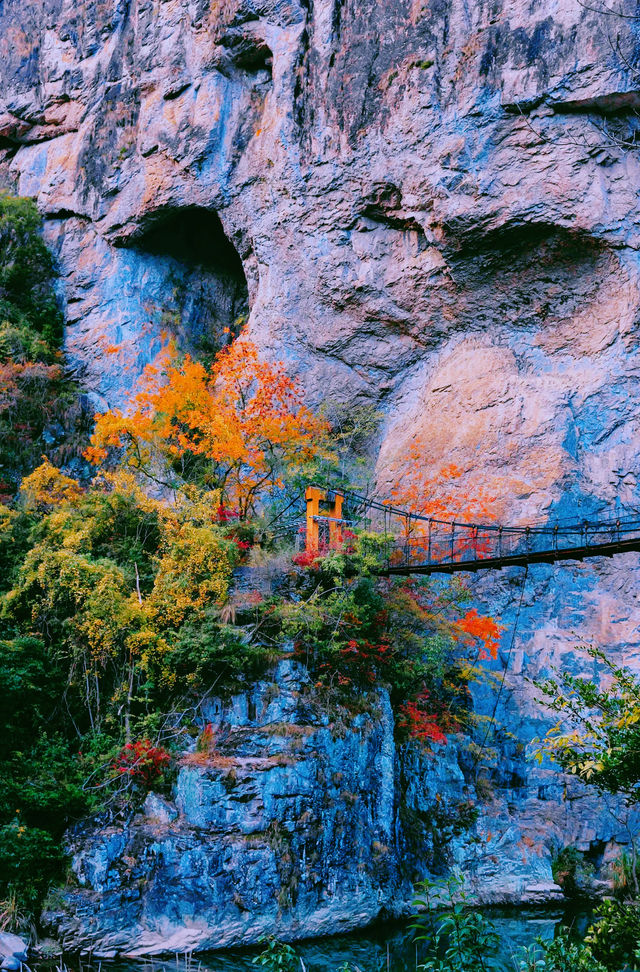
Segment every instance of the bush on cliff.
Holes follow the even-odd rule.
[[[640,804],[640,680],[631,670],[616,664],[598,647],[582,648],[599,670],[600,678],[575,676],[561,671],[537,683],[543,704],[558,715],[558,719],[541,744],[539,756],[549,755],[565,771],[601,793],[622,798],[623,805],[633,814]],[[637,833],[630,832],[631,850],[626,866],[623,862],[625,880],[618,884],[616,899],[603,902],[595,911],[594,922],[587,935],[587,948],[596,969],[599,963],[610,972],[618,972],[622,967],[637,968],[640,962],[640,888],[638,880],[638,860]],[[616,824],[623,822],[616,816]]]
[[[21,477],[35,466],[44,452],[61,459],[62,451],[60,421],[75,403],[75,390],[66,375],[62,355],[63,319],[55,294],[55,267],[53,258],[41,236],[41,220],[33,201],[0,194],[0,499],[12,497],[19,486]],[[47,433],[47,427],[54,423],[56,434]]]
[[[353,705],[359,694],[378,686],[388,687],[397,718],[397,730],[402,737],[422,740],[427,745],[447,742],[446,733],[468,729],[473,720],[467,683],[480,675],[479,661],[496,656],[500,628],[492,618],[483,618],[467,607],[470,594],[461,583],[438,584],[413,578],[385,579],[375,576],[386,538],[364,533],[347,536],[337,548],[316,556],[296,558],[295,596],[267,601],[257,609],[261,630],[271,641],[292,642],[298,657],[308,666],[327,700]]]

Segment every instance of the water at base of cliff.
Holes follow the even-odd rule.
[[[428,945],[415,942],[413,930],[406,924],[380,923],[357,932],[293,943],[308,972],[338,972],[345,963],[362,972],[413,972],[430,955]],[[500,960],[503,972],[517,972],[524,949],[534,943],[537,938],[552,939],[560,928],[568,926],[577,940],[583,937],[591,915],[587,908],[548,908],[532,910],[494,908],[485,910],[485,914],[492,920],[501,942]],[[257,966],[252,962],[260,947],[216,952],[150,958],[142,960],[102,960],[65,956],[63,966],[70,972],[255,972]],[[46,966],[40,965],[37,972],[45,972]],[[59,959],[54,966],[60,967]]]

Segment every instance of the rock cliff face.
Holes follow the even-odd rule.
[[[595,860],[602,861],[618,839],[629,839],[598,802],[559,780],[555,771],[543,771],[534,787],[519,773],[517,761],[504,759],[500,772],[480,788],[464,740],[429,757],[414,744],[395,750],[392,712],[386,692],[371,695],[366,713],[356,716],[336,710],[331,717],[317,705],[305,667],[285,655],[267,680],[227,703],[209,701],[203,714],[219,734],[214,758],[186,754],[170,800],[149,794],[142,813],[127,823],[82,826],[69,836],[78,888],[62,893],[62,908],[46,916],[68,950],[91,950],[96,956],[137,955],[218,948],[257,941],[264,933],[292,939],[335,933],[364,925],[381,915],[404,915],[411,905],[414,881],[458,864],[466,874],[470,893],[483,902],[540,902],[562,897],[551,873],[551,848],[568,844],[589,850],[597,830],[601,842]],[[578,798],[585,802],[580,814],[567,814],[565,801]],[[546,815],[539,814],[540,787],[544,788]]]
[[[421,450],[433,476],[450,461],[462,468],[461,491],[495,491],[497,516],[511,522],[582,516],[612,505],[638,504],[640,276],[639,272],[638,31],[635,2],[621,0],[619,18],[576,0],[542,3],[530,0],[129,0],[4,0],[0,5],[0,177],[7,186],[37,198],[61,264],[69,354],[82,367],[97,404],[117,403],[158,348],[168,323],[190,340],[216,340],[244,314],[264,353],[286,359],[314,397],[375,404],[382,412],[376,473],[382,488],[394,480],[411,445]],[[509,671],[498,714],[524,743],[539,729],[523,674],[535,675],[555,664],[575,666],[574,642],[591,639],[639,669],[638,556],[608,562],[530,570],[512,649],[510,638],[522,578],[501,574],[476,588],[507,626],[501,665]],[[547,801],[549,787],[518,753],[502,761],[527,798],[504,802],[494,868],[502,872],[523,857],[512,842],[510,806],[550,832],[566,811],[566,829],[596,852],[612,836],[601,815],[580,801]],[[165,826],[177,860],[194,836],[195,789],[221,786],[207,771],[183,770],[181,816]],[[375,907],[358,901],[376,888],[403,886],[400,877],[351,876],[341,890],[336,861],[336,894],[354,902],[345,923],[364,920]],[[260,851],[231,843],[228,867],[246,869],[254,852],[277,877],[266,843]],[[325,730],[317,729],[319,758],[341,772],[351,743],[341,742],[330,757]],[[218,844],[196,851],[213,876],[226,867]],[[255,770],[264,795],[279,785],[277,768]],[[431,777],[415,771],[414,799],[428,802]],[[369,809],[367,839],[387,824],[381,806]],[[331,904],[306,895],[305,914],[330,915]],[[534,853],[525,853],[528,884],[541,877]],[[376,749],[380,725],[360,734],[363,748]],[[131,928],[142,920],[139,902],[131,907]],[[305,786],[290,769],[287,787]],[[448,761],[454,788],[458,762]],[[369,856],[364,869],[384,866]]]
[[[231,704],[209,703],[203,715],[222,734],[212,760],[192,754],[180,770],[171,803],[150,795],[145,804],[145,814],[128,825],[81,832],[72,839],[75,872],[83,889],[67,897],[71,918],[55,919],[67,947],[97,947],[104,954],[120,951],[142,953],[218,947],[253,941],[276,930],[286,938],[310,936],[366,924],[376,916],[385,903],[399,864],[391,850],[394,840],[394,758],[393,721],[388,698],[382,695],[372,700],[371,714],[351,718],[349,726],[329,721],[305,695],[309,681],[305,668],[285,658],[273,674],[274,682],[259,683],[249,695],[235,698]]]

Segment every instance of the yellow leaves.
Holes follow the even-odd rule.
[[[132,608],[123,573],[114,564],[93,561],[77,551],[63,547],[55,549],[44,542],[32,548],[24,562],[19,578],[19,584],[6,598],[6,606],[10,613],[24,614],[28,612],[35,627],[42,632],[62,625],[70,652],[81,651],[97,661],[103,661],[117,653],[124,632],[132,622]]]
[[[83,492],[77,481],[61,473],[59,469],[46,460],[28,476],[23,479],[21,493],[28,508],[46,508],[64,504],[75,504],[82,498]]]
[[[62,546],[66,549],[77,551],[80,550],[86,541],[86,532],[83,530],[77,530],[70,532],[66,532],[63,537]]]
[[[226,599],[237,548],[213,521],[219,505],[219,494],[190,488],[171,506],[144,494],[129,471],[103,475],[85,494],[53,467],[45,464],[27,485],[36,501],[57,499],[60,503],[46,511],[38,527],[38,541],[25,556],[15,588],[5,596],[6,615],[26,622],[36,631],[55,641],[92,672],[106,669],[111,662],[133,664],[163,684],[170,686],[174,679],[167,659],[172,649],[166,631],[176,628],[194,612]],[[10,542],[16,514],[0,506],[0,541],[5,532]],[[127,535],[132,539],[132,552],[127,551]],[[139,567],[144,582],[140,591]]]
[[[574,774],[580,773],[581,778],[587,781],[591,780],[593,777],[595,772],[602,770],[603,766],[604,765],[593,760],[586,760],[571,766],[571,772]]]
[[[144,512],[156,514],[161,521],[175,521],[175,508],[151,496],[140,487],[134,475],[126,470],[119,469],[114,472],[103,471],[96,483],[108,492],[130,499]]]
[[[476,672],[476,668],[467,660],[462,660],[458,666],[458,670],[460,681],[464,683],[468,683],[472,680],[475,680]]]
[[[14,524],[18,516],[17,512],[2,504],[0,504],[0,541],[11,536]]]
[[[640,705],[636,704],[629,704],[629,705],[618,719],[613,722],[615,726],[620,729],[628,729],[640,723]]]
[[[167,641],[152,628],[144,627],[135,631],[126,640],[126,650],[131,660],[137,662],[141,671],[148,675],[159,670],[161,683],[172,688],[176,682],[175,674],[169,669],[167,660],[171,652],[171,648]]]
[[[166,546],[165,551],[158,563],[154,587],[144,607],[149,617],[164,626],[176,626],[182,623],[191,612],[204,608],[208,604],[222,601],[227,597],[233,566],[231,547],[213,528],[187,522],[180,525]]]

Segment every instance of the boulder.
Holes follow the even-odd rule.
[[[7,932],[0,932],[0,951],[1,969],[14,970],[19,969],[21,965],[27,961],[28,944],[18,936]]]

